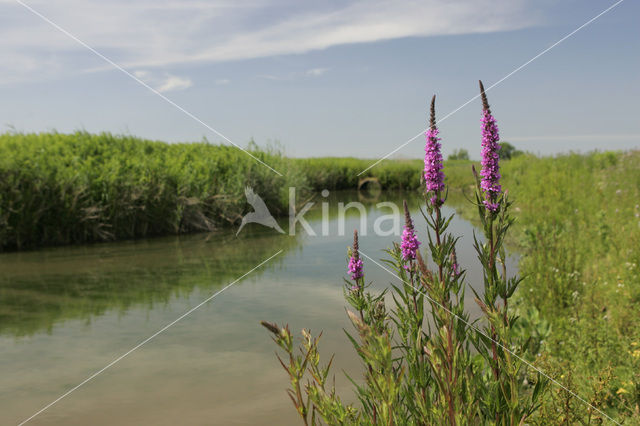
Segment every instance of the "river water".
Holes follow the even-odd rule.
[[[337,203],[362,200],[366,210],[366,235],[361,235],[361,251],[376,259],[387,257],[383,251],[400,237],[374,235],[374,221],[392,212],[389,207],[377,205],[385,201],[400,204],[402,199],[408,197],[420,240],[426,241],[425,222],[418,210],[418,199],[408,194],[384,193],[374,196],[343,192],[316,198],[314,208],[304,216],[317,236],[311,236],[298,226],[296,236],[284,235],[257,224],[248,224],[236,238],[235,229],[203,234],[0,254],[0,424],[19,424],[57,399],[55,403],[28,422],[35,425],[273,425],[299,424],[295,410],[285,392],[289,381],[275,357],[276,347],[258,321],[266,320],[289,324],[293,331],[308,327],[315,333],[324,331],[320,350],[327,358],[335,352],[334,370],[338,392],[350,402],[350,386],[342,370],[358,378],[359,363],[342,329],[349,329],[342,292],[346,265],[346,248],[351,244],[353,228],[362,229],[359,212],[350,208],[344,222],[345,235],[341,235]],[[449,231],[462,237],[458,245],[458,262],[467,269],[470,286],[481,287],[481,270],[473,248],[473,225],[456,217],[451,223]],[[365,258],[366,278],[380,291],[394,281],[393,276]],[[224,291],[136,349],[132,349],[231,283]],[[467,291],[466,305],[472,316],[478,315],[471,291]],[[117,359],[115,363],[87,382],[81,383]],[[251,273],[242,276],[278,252],[275,257]],[[382,230],[390,230],[392,220],[383,221]],[[509,270],[515,271],[516,258],[510,258]],[[445,207],[447,215],[454,209]]]

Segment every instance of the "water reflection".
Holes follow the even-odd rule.
[[[351,243],[351,229],[361,226],[359,210],[348,209],[344,225],[346,235],[339,235],[338,204],[360,199],[366,208],[367,222],[360,249],[374,258],[385,257],[383,252],[397,236],[377,237],[372,230],[375,220],[390,213],[390,208],[376,206],[382,201],[399,203],[408,197],[421,241],[426,241],[424,221],[417,209],[420,200],[410,194],[381,193],[378,198],[343,192],[315,197],[316,206],[304,216],[317,236],[305,234],[299,224],[294,238],[254,224],[247,225],[236,239],[234,229],[217,233],[35,251],[0,254],[0,373],[4,380],[0,392],[0,424],[18,423],[220,289],[282,248],[281,255],[35,419],[33,424],[297,424],[296,416],[284,392],[287,378],[275,359],[273,343],[258,324],[261,319],[289,323],[294,331],[306,326],[317,332],[324,329],[321,351],[325,354],[336,353],[335,368],[338,391],[344,394],[351,386],[340,371],[358,372],[359,363],[341,329],[348,327],[342,296],[342,278],[345,274],[346,247]],[[458,250],[459,262],[468,269],[471,284],[479,288],[479,266],[471,247],[473,227],[467,222],[455,219],[450,230],[461,237]],[[378,289],[386,288],[394,277],[365,260],[365,273]],[[327,203],[328,216],[323,216],[323,202]],[[475,310],[473,301],[467,301],[468,310]],[[282,219],[281,226],[287,231],[289,223]],[[325,225],[329,235],[322,236]]]
[[[86,319],[112,310],[124,315],[132,306],[143,306],[147,309],[166,303],[175,295],[188,295],[197,287],[211,288],[236,278],[276,252],[276,247],[288,250],[297,244],[296,240],[256,229],[242,239],[237,239],[228,232],[152,239],[78,247],[53,248],[32,252],[1,254],[0,259],[0,334],[27,335],[43,330],[51,332],[53,324],[64,319]],[[275,258],[271,268],[281,263],[282,259]]]

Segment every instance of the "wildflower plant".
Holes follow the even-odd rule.
[[[445,175],[442,171],[443,167],[443,158],[440,151],[441,145],[439,142],[442,139],[438,137],[439,131],[436,126],[435,115],[435,94],[431,102],[429,127],[426,132],[425,158],[424,161],[425,166],[423,175],[425,184],[425,192],[429,195],[428,202],[433,207],[442,205],[445,202],[441,195],[445,188],[444,179]]]
[[[346,334],[362,361],[364,381],[351,378],[360,405],[345,405],[327,383],[331,362],[321,367],[317,350],[318,340],[304,330],[300,354],[296,354],[288,327],[262,322],[288,356],[288,363],[280,359],[291,380],[289,396],[305,424],[425,425],[438,424],[458,425],[475,424],[522,425],[539,406],[540,398],[546,387],[546,380],[528,373],[523,357],[526,346],[517,341],[512,330],[517,320],[508,303],[521,279],[507,276],[504,240],[513,220],[507,212],[511,204],[500,186],[498,130],[495,118],[491,114],[483,87],[480,82],[483,104],[482,127],[482,170],[479,176],[473,169],[476,180],[476,204],[484,232],[484,241],[474,237],[476,251],[483,267],[484,290],[480,293],[472,289],[483,314],[479,320],[473,322],[465,310],[466,272],[458,265],[456,248],[459,238],[447,231],[454,215],[445,215],[442,209],[447,197],[439,133],[436,125],[435,95],[432,100],[426,140],[423,176],[425,208],[422,212],[428,229],[424,258],[406,200],[404,204],[405,224],[400,243],[394,243],[383,266],[397,276],[399,284],[391,284],[390,294],[393,304],[389,309],[385,303],[386,290],[376,294],[369,291],[357,231],[348,254],[349,279],[345,279],[344,296],[351,309],[346,310],[356,332]],[[301,383],[307,377],[303,392]]]
[[[485,417],[494,416],[496,424],[516,424],[530,416],[537,407],[537,399],[547,380],[539,375],[533,380],[536,384],[532,392],[521,384],[525,377],[523,358],[525,347],[513,340],[513,328],[518,318],[509,312],[509,300],[513,295],[522,279],[516,276],[508,277],[506,267],[506,252],[504,246],[505,237],[514,220],[508,213],[511,203],[500,185],[498,130],[495,118],[492,116],[482,82],[479,83],[483,107],[482,120],[482,169],[479,177],[474,167],[472,170],[476,181],[476,203],[485,239],[484,243],[477,239],[474,232],[474,245],[483,269],[484,291],[481,295],[474,291],[477,302],[485,317],[483,332],[474,335],[474,344],[477,350],[484,358],[491,370],[492,378],[487,381],[487,394],[491,397],[480,399],[480,406]]]
[[[480,173],[482,177],[480,186],[484,197],[483,203],[489,212],[495,212],[499,209],[500,205],[498,198],[501,194],[499,163],[499,152],[501,147],[498,142],[499,140],[499,130],[496,121],[491,112],[482,82],[479,82],[483,107],[482,118],[482,140],[481,159],[482,169]]]

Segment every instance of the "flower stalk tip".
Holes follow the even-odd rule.
[[[481,80],[479,80],[479,84],[481,95],[482,102],[484,111],[488,111],[489,115],[491,113],[489,105],[483,84]]]
[[[431,101],[430,112],[430,118],[429,127],[430,129],[434,129],[436,128],[435,111],[435,103],[436,95],[434,94]]]
[[[277,326],[276,324],[267,322],[268,321],[260,321],[261,325],[266,328],[271,332],[274,334],[278,335],[280,334],[280,330]]]
[[[403,203],[405,215],[405,224],[402,235],[402,241],[401,246],[402,256],[403,260],[408,261],[412,261],[416,259],[416,254],[421,243],[420,243],[416,237],[412,219],[409,212],[408,207],[406,200],[404,200]]]
[[[351,256],[349,260],[348,267],[348,271],[351,276],[352,280],[356,281],[363,277],[363,263],[359,256],[359,252],[358,235],[357,230],[354,230],[354,237],[353,244],[351,252]]]

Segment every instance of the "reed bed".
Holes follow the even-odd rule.
[[[127,136],[116,136],[106,133],[96,135],[83,132],[70,134],[49,133],[0,135],[0,249],[20,249],[38,246],[103,241],[210,230],[225,223],[234,223],[245,206],[244,188],[251,185],[276,214],[287,212],[287,186],[306,188],[306,179],[297,166],[277,151],[251,149],[252,154],[282,172],[284,176],[279,176],[234,147],[214,145],[205,142],[170,144]]]
[[[283,174],[279,176],[235,147],[216,145],[205,142],[171,144],[128,136],[79,132],[69,134],[50,133],[0,134],[0,250],[26,249],[40,246],[84,243],[205,231],[238,223],[246,206],[244,188],[250,186],[261,196],[275,216],[288,213],[288,187],[296,187],[299,199],[313,190],[357,189],[362,178],[373,177],[382,189],[418,189],[420,182],[415,170],[418,160],[386,160],[359,176],[374,160],[335,158],[289,159],[276,149],[260,149],[251,143],[248,151]]]

